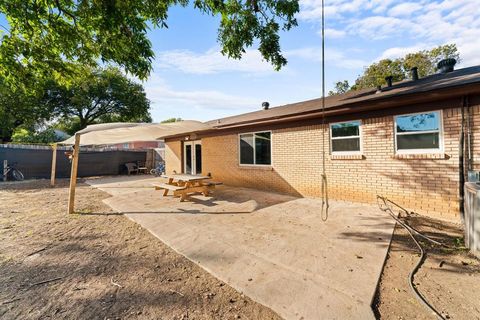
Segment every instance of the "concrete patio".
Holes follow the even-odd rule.
[[[94,179],[87,182],[113,196],[104,201],[115,210],[122,213],[145,228],[175,250],[233,287],[259,302],[269,307],[286,319],[374,319],[371,305],[393,231],[394,221],[374,206],[331,201],[330,218],[324,223],[319,216],[321,201],[317,199],[299,198],[249,189],[221,186],[215,192],[213,197],[193,196],[190,201],[180,202],[178,198],[162,197],[162,192],[154,190],[151,184],[161,179],[143,176]]]

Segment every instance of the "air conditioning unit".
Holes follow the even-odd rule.
[[[478,257],[480,257],[480,182],[466,182],[465,185],[465,205],[464,203],[465,213],[464,219],[465,225],[465,244],[467,248],[469,248],[472,253]]]
[[[480,180],[480,171],[475,171],[469,170],[468,173],[468,182],[479,182]]]

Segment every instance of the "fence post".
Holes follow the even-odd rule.
[[[56,167],[57,149],[57,145],[56,143],[52,145],[52,155],[51,174],[51,181],[50,183],[52,187],[55,186],[56,172]]]
[[[4,160],[3,163],[3,181],[7,181],[7,174],[8,160]]]
[[[76,135],[75,133],[75,141],[73,153],[72,158],[71,170],[70,181],[69,197],[68,206],[68,214],[70,214],[74,213],[75,193],[77,179],[78,161],[80,150],[80,137],[81,135],[77,133]]]

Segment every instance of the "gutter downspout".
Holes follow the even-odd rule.
[[[473,130],[472,125],[472,112],[471,107],[469,101],[469,96],[466,96],[466,102],[467,120],[466,118],[467,124],[466,122],[467,128],[467,170],[473,170],[473,156],[472,135]]]
[[[459,209],[462,220],[464,219],[464,194],[465,174],[464,169],[465,171],[464,164],[464,138],[465,130],[464,132],[465,118],[465,107],[467,103],[467,99],[464,95],[461,108],[461,124],[459,142],[458,154],[459,160]]]

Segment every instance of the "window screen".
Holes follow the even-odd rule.
[[[346,122],[331,124],[331,145],[332,153],[357,153],[361,151],[360,130],[361,121],[350,121],[350,122]]]
[[[396,139],[396,149],[399,151],[411,150],[415,151],[424,150],[429,151],[440,150],[440,129],[441,125],[440,118],[440,112],[421,113],[417,114],[397,116],[395,119]]]
[[[240,163],[243,164],[254,164],[254,138],[253,134],[246,134],[244,135],[240,135]]]
[[[271,132],[257,132],[259,133],[240,134],[240,164],[261,165],[271,165]]]

